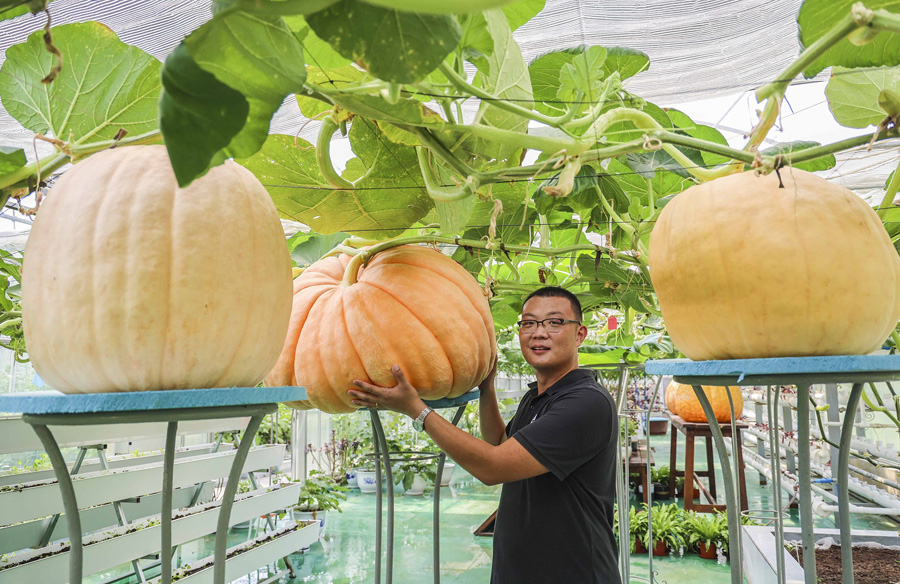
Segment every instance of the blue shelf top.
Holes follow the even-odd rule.
[[[184,409],[266,404],[307,399],[304,387],[292,387],[240,388],[227,388],[190,389],[155,391],[78,394],[67,395],[54,391],[19,393],[0,395],[0,412],[38,415],[45,414],[69,414]]]
[[[457,407],[478,399],[480,396],[480,390],[476,389],[454,398],[445,398],[431,401],[423,400],[428,406],[434,409],[439,409]]]
[[[845,355],[839,356],[797,357],[700,361],[692,361],[687,359],[667,360],[653,360],[646,362],[645,372],[654,375],[673,375],[677,380],[688,379],[730,380],[734,383],[746,382],[751,385],[754,380],[786,380],[801,379],[806,381],[835,382],[874,381],[900,378],[900,355]]]

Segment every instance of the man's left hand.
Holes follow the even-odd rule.
[[[392,387],[381,387],[359,380],[354,380],[354,384],[358,389],[349,390],[348,394],[353,397],[352,404],[364,408],[393,410],[415,418],[426,406],[419,396],[417,390],[411,385],[398,365],[394,365],[391,370],[398,383]]]

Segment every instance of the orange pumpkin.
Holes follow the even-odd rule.
[[[353,388],[352,381],[357,378],[383,387],[397,384],[390,369],[397,363],[423,399],[430,400],[458,396],[472,389],[489,374],[496,356],[494,328],[488,303],[475,279],[455,261],[431,248],[416,246],[400,246],[375,254],[364,267],[361,255],[354,259],[347,255],[326,258],[313,264],[294,280],[293,310],[286,340],[277,363],[266,379],[266,385],[297,385],[306,387],[309,401],[290,404],[296,407],[313,407],[332,413],[354,411],[347,390]]]
[[[683,385],[673,380],[666,386],[665,395],[666,406],[669,411],[677,416],[677,395],[682,386]]]
[[[701,386],[712,406],[716,419],[720,422],[730,422],[730,407],[727,391],[731,392],[736,419],[740,417],[743,407],[743,398],[739,387],[733,386],[728,388],[716,386]],[[676,401],[677,415],[687,422],[697,422],[706,423],[708,420],[694,391],[690,385],[679,384],[682,385],[677,393]]]

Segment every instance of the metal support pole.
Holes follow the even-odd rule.
[[[838,396],[838,384],[825,384],[826,396],[826,402],[829,407],[827,414],[828,421],[832,423],[827,428],[830,442],[834,444],[838,443],[841,439],[840,429],[837,424],[840,420],[840,408]],[[839,460],[839,451],[832,446],[830,447],[831,459],[831,468],[834,469],[838,468]],[[840,493],[841,485],[836,482],[832,484],[832,489],[836,497],[840,497]],[[836,513],[834,517],[835,526],[840,526],[840,513]]]
[[[782,474],[780,455],[780,440],[778,416],[780,393],[780,386],[767,386],[767,400],[770,441],[770,466],[772,477],[772,486],[774,511],[775,533],[776,542],[784,541],[781,482]],[[776,553],[776,563],[777,575],[779,584],[785,584],[784,554]]]
[[[816,559],[815,555],[813,525],[810,456],[809,396],[810,384],[797,384],[798,451],[799,465],[799,500],[802,541],[804,573],[805,584],[816,584],[817,580]]]
[[[233,462],[225,488],[218,518],[215,543],[214,569],[213,584],[225,584],[225,576],[227,541],[227,536],[230,525],[230,517],[240,477],[250,449],[265,413],[260,413],[252,416],[244,432]]]
[[[161,515],[161,549],[160,553],[161,571],[161,584],[172,584],[172,557],[173,553],[172,540],[172,518],[174,474],[174,463],[178,421],[172,421],[167,424],[167,429],[164,456]]]
[[[438,458],[438,464],[434,484],[433,525],[433,554],[434,576],[434,584],[440,584],[440,504],[441,484],[442,476],[446,459],[446,454],[442,451]],[[466,405],[462,405],[457,410],[452,420],[453,425],[457,426],[466,409]]]
[[[377,410],[370,410],[376,440],[380,442],[381,448],[381,461],[384,467],[387,485],[387,542],[385,576],[385,584],[392,584],[393,555],[394,539],[394,487],[392,474],[390,454],[384,431]],[[380,482],[377,486],[379,493],[381,488]]]
[[[69,583],[82,583],[83,550],[82,531],[80,517],[72,480],[67,466],[56,441],[48,427],[32,419],[27,415],[23,415],[23,421],[30,424],[47,452],[57,477],[66,517],[70,543],[69,560]]]
[[[739,542],[740,520],[740,510],[738,500],[735,491],[733,474],[723,436],[712,407],[705,393],[700,385],[692,385],[694,391],[709,422],[710,429],[721,463],[724,478],[730,542]],[[743,584],[741,549],[739,545],[729,546],[729,551],[731,558],[731,578],[732,584]]]
[[[856,412],[862,394],[864,383],[854,383],[848,401],[841,430],[839,457],[837,470],[836,479],[840,490],[839,503],[838,501],[840,518],[839,523],[841,546],[841,552],[843,584],[854,584],[854,578],[852,560],[850,513],[850,508],[849,471],[850,443],[853,436],[853,428]]]
[[[375,556],[377,564],[375,573],[374,584],[380,584],[381,578],[382,554],[382,510],[383,506],[381,452],[381,447],[375,429],[375,419],[377,419],[377,412],[371,409],[370,416],[372,418],[373,432],[373,443],[376,477],[376,527]]]
[[[50,520],[41,538],[37,547],[39,548],[47,546],[51,540],[52,534],[56,527],[61,514],[55,514]],[[80,447],[70,474],[73,475],[78,474],[85,458],[88,447]]]

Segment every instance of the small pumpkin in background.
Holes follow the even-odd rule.
[[[713,386],[701,386],[712,407],[716,420],[720,422],[730,422],[730,407],[728,395],[730,391],[734,405],[735,419],[740,418],[743,410],[743,399],[740,387],[734,386],[727,387]],[[707,417],[691,385],[680,384],[675,400],[677,415],[687,422],[693,422],[708,423]]]
[[[398,364],[422,398],[430,400],[456,397],[476,387],[489,373],[496,358],[494,327],[488,303],[478,283],[464,268],[447,256],[429,247],[406,245],[388,249],[367,258],[366,251],[355,257],[343,254],[318,260],[294,280],[294,297],[290,324],[279,360],[266,379],[266,385],[298,385],[306,388],[309,401],[288,403],[297,408],[313,407],[329,413],[356,411],[347,392],[356,378],[381,386],[396,385],[391,366]]]
[[[39,210],[26,245],[22,282],[24,331],[29,355],[37,372],[48,385],[64,393],[86,393],[242,386],[255,387],[276,362],[291,315],[291,262],[286,240],[274,203],[254,174],[231,161],[216,167],[186,187],[179,188],[164,145],[119,147],[99,153],[74,165],[54,185]]]
[[[673,380],[667,385],[665,392],[665,400],[667,409],[673,414],[677,415],[677,396],[683,385]]]

